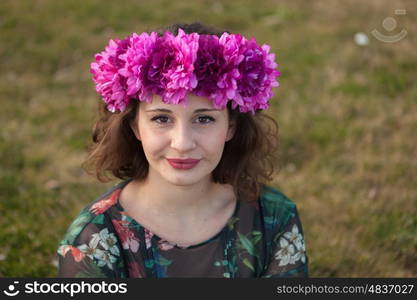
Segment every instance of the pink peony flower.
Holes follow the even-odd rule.
[[[187,93],[196,87],[197,81],[194,71],[194,65],[197,55],[199,35],[195,33],[186,35],[183,30],[179,29],[177,37],[170,32],[166,32],[163,37],[165,46],[163,51],[164,59],[159,58],[158,61],[162,61],[163,68],[161,69],[162,77],[165,89],[162,100],[167,103],[178,104],[184,101]]]
[[[199,41],[199,48],[197,54],[197,59],[195,63],[195,72],[198,82],[197,86],[193,92],[197,95],[209,97],[217,92],[217,83],[223,69],[218,67],[225,66],[226,62],[223,55],[223,47],[219,43],[219,39],[217,36],[209,35],[201,35]],[[224,103],[221,100],[218,106]]]
[[[218,42],[223,46],[223,56],[226,63],[222,68],[221,75],[217,83],[218,90],[215,94],[211,96],[215,104],[219,105],[220,104],[224,107],[229,99],[233,101],[233,108],[237,105],[241,105],[244,103],[240,101],[240,99],[236,97],[237,81],[241,76],[237,67],[243,59],[241,47],[245,44],[246,39],[242,36],[238,34],[233,34],[223,33]]]
[[[124,54],[120,55],[119,58],[125,62],[124,67],[120,69],[119,74],[127,78],[127,95],[139,99],[150,102],[152,94],[150,93],[160,93],[163,89],[160,83],[160,80],[153,70],[152,60],[155,50],[161,45],[156,32],[149,34],[143,32],[140,36],[135,33],[132,34],[129,41],[131,45]]]
[[[253,111],[257,109],[266,109],[269,107],[268,100],[273,96],[271,88],[279,85],[275,78],[281,74],[276,69],[277,65],[274,60],[274,54],[269,54],[270,47],[267,45],[259,46],[256,42],[255,38],[250,39],[252,40],[246,42],[245,46],[241,50],[244,58],[239,65],[240,78],[237,82],[237,92],[236,97],[240,106],[240,111],[242,112]]]
[[[91,67],[90,71],[93,75],[93,79],[96,84],[96,90],[103,98],[107,105],[108,110],[114,112],[117,110],[124,110],[129,101],[129,97],[127,95],[127,88],[126,77],[120,75],[119,70],[124,67],[124,61],[118,58],[119,56],[125,53],[129,45],[129,39],[127,38],[123,40],[110,40],[109,44],[106,46],[105,51],[95,55],[95,62],[91,63]]]

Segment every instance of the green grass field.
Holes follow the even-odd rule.
[[[417,277],[417,96],[416,1],[270,1],[165,1],[124,1],[44,0],[22,1],[2,0],[0,4],[0,169],[0,277],[56,277],[56,248],[67,227],[79,210],[118,181],[103,184],[85,174],[81,167],[90,137],[98,99],[88,70],[94,54],[102,50],[110,38],[122,38],[134,31],[139,32],[177,22],[199,21],[251,37],[256,36],[258,42],[270,44],[277,57],[282,74],[270,112],[280,125],[280,169],[272,183],[297,203],[303,224],[312,277]],[[373,37],[370,33],[374,28],[387,35],[393,35],[405,28],[409,35],[395,43],[385,43]],[[358,31],[368,34],[369,44],[365,46],[356,45],[353,38]],[[397,21],[397,27],[391,32],[384,30],[382,21],[391,16]],[[406,9],[406,15],[394,15],[395,9]]]

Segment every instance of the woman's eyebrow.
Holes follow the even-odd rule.
[[[159,112],[172,113],[172,111],[168,109],[159,108],[155,108],[157,109],[146,110],[146,112]],[[219,109],[203,108],[199,109],[197,109],[193,112],[196,113],[200,112],[215,111],[220,111]]]

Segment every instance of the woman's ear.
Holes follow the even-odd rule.
[[[229,122],[229,126],[226,138],[226,142],[232,139],[235,133],[236,129],[236,120],[230,120]]]

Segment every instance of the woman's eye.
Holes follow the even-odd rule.
[[[156,116],[152,118],[151,117],[151,121],[155,122],[159,124],[166,124],[170,122],[169,117],[167,116],[159,115],[161,116]],[[215,120],[213,117],[209,116],[199,116],[198,118],[197,116],[196,122],[202,124],[208,124],[215,121]]]
[[[164,124],[167,123],[167,122],[169,118],[166,116],[156,116],[152,118],[151,121],[155,121],[155,122]]]
[[[200,123],[206,124],[212,122],[216,121],[215,120],[213,117],[207,116],[199,116],[198,119]]]

